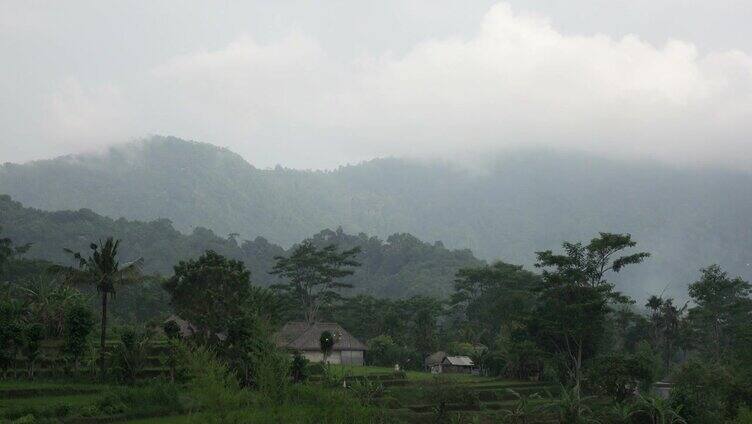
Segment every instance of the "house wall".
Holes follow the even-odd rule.
[[[331,364],[339,364],[360,365],[364,365],[363,355],[363,351],[333,351],[327,358],[327,362]],[[312,363],[323,363],[323,354],[319,351],[305,351],[301,354]]]
[[[311,362],[314,363],[323,363],[323,354],[319,351],[305,351],[301,354]],[[333,364],[340,364],[340,357],[339,352],[335,351],[330,354],[327,358],[327,362]]]
[[[453,365],[442,364],[442,370],[439,372],[448,373],[468,373],[468,374],[472,372],[472,367],[457,366]]]
[[[364,363],[363,351],[340,351],[340,359],[342,364],[355,365],[363,365]]]

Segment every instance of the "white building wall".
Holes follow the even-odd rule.
[[[327,362],[331,364],[339,364],[360,365],[364,365],[363,351],[333,351],[327,358]],[[323,363],[323,354],[319,351],[305,351],[301,354],[312,363]]]

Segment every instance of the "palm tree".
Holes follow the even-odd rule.
[[[115,240],[110,236],[103,244],[100,240],[99,245],[94,243],[89,246],[92,252],[88,258],[84,258],[80,253],[65,249],[78,262],[77,267],[53,266],[51,271],[62,272],[65,276],[67,282],[74,284],[94,285],[101,296],[101,328],[100,351],[100,366],[101,378],[104,379],[106,370],[105,361],[105,346],[107,323],[107,307],[108,299],[116,293],[116,286],[141,282],[143,278],[141,267],[143,262],[142,258],[126,263],[121,266],[117,260],[118,250],[120,240]]]

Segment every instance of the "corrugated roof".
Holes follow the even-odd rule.
[[[311,324],[303,322],[288,322],[273,336],[278,347],[304,351],[320,351],[320,336],[324,331],[328,331],[333,334],[335,338],[334,351],[351,350],[367,350],[366,346],[361,342],[336,323],[319,322]]]
[[[472,359],[466,356],[448,356],[444,359],[443,363],[447,363],[451,365],[460,366],[474,366]]]

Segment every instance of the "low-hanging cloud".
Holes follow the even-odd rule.
[[[219,50],[205,50],[174,57],[126,81],[110,81],[104,89],[71,83],[49,96],[48,135],[73,140],[82,138],[119,141],[126,135],[155,133],[172,134],[227,146],[265,167],[278,162],[291,166],[326,167],[378,155],[456,157],[462,154],[529,145],[579,149],[621,157],[649,157],[680,164],[708,164],[749,170],[752,157],[752,57],[741,51],[699,52],[692,44],[673,39],[658,47],[631,35],[616,39],[605,35],[583,36],[561,34],[546,18],[513,10],[502,2],[488,11],[474,36],[427,40],[400,54],[365,55],[349,62],[327,54],[327,48],[304,34],[295,34],[265,44],[244,35]]]

